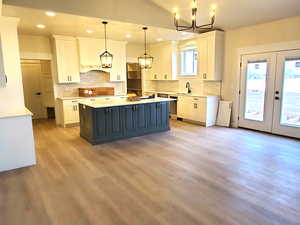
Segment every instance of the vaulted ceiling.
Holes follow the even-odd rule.
[[[4,4],[9,4],[18,6],[48,10],[90,17],[94,17],[119,21],[174,29],[172,13],[174,7],[178,8],[182,18],[186,21],[190,21],[191,17],[190,5],[192,0],[3,0]],[[300,0],[197,0],[198,4],[198,19],[199,23],[205,23],[209,21],[209,9],[212,4],[216,4],[217,8],[216,25],[226,30],[270,21],[288,17],[296,16],[300,15]]]
[[[240,27],[262,23],[294,16],[300,16],[300,0],[197,0],[198,10],[198,16],[197,20],[201,23],[209,22],[209,13],[211,5],[213,4],[217,5],[216,25],[226,30]],[[192,0],[151,0],[164,9],[172,12],[175,7],[179,9],[180,16],[186,21],[191,21],[191,4]]]

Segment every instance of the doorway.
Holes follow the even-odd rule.
[[[49,109],[54,108],[55,103],[54,102],[54,98],[53,85],[51,71],[51,62],[48,60],[27,60],[21,59],[21,66],[22,74],[24,97],[25,105],[33,114],[33,119],[48,118]]]
[[[243,127],[293,137],[300,138],[300,50],[293,50],[289,51],[285,51],[247,55],[242,56],[240,92],[239,127]]]

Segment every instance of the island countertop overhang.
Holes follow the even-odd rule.
[[[125,99],[121,99],[108,101],[104,101],[86,102],[80,102],[80,104],[94,108],[102,108],[113,107],[122,106],[133,105],[142,104],[153,103],[164,102],[168,102],[175,101],[175,99],[166,98],[162,98],[156,97],[157,98],[138,100],[140,101],[129,101]]]

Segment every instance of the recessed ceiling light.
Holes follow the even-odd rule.
[[[36,27],[40,29],[44,29],[46,26],[42,24],[37,24]]]
[[[44,13],[48,16],[52,17],[56,16],[56,13],[52,11],[47,11]]]
[[[131,38],[133,36],[130,34],[126,34],[125,37],[127,38]]]
[[[164,39],[160,38],[155,39],[158,41],[162,41]]]
[[[94,32],[93,30],[86,30],[86,32],[90,34]]]

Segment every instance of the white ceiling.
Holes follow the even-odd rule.
[[[211,4],[216,4],[217,6],[216,24],[217,26],[226,30],[245,26],[268,22],[270,21],[293,16],[300,16],[300,0],[204,0],[197,0],[198,10],[198,15],[197,20],[201,23],[205,23],[209,22],[209,13]],[[150,0],[152,1],[161,7],[171,12],[176,6],[178,8],[181,16],[185,21],[191,21],[191,4],[192,0]]]
[[[40,35],[48,36],[52,34],[74,36],[101,38],[104,38],[104,29],[101,23],[102,20],[98,18],[86,17],[62,13],[58,13],[53,17],[45,16],[45,10],[33,9],[7,5],[3,5],[3,16],[10,16],[20,18],[19,29],[19,34]],[[124,40],[130,43],[143,43],[144,38],[143,34],[142,25],[112,21],[107,20],[110,22],[107,26],[107,34],[109,39],[118,40]],[[178,32],[174,30],[156,27],[149,27],[147,34],[147,38],[149,43],[157,42],[158,37],[163,41],[172,40],[183,40],[188,38],[192,38],[196,34]],[[42,24],[46,26],[44,29],[35,28],[37,24]],[[125,38],[126,34],[132,35],[132,38]],[[85,31],[88,30],[93,30],[94,32],[90,34]]]

